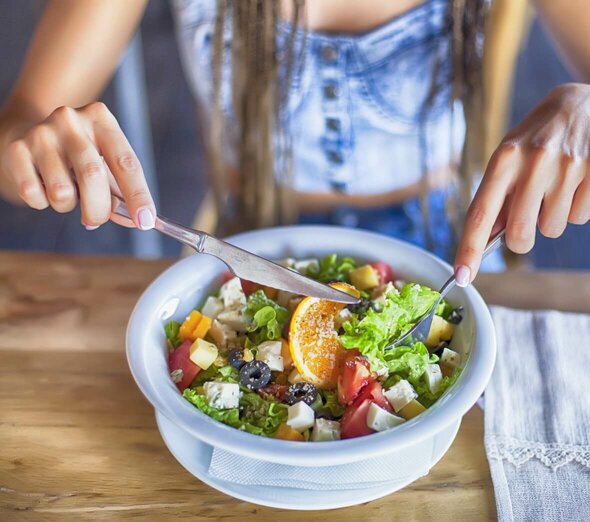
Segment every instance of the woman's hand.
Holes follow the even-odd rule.
[[[68,212],[74,209],[80,198],[82,222],[88,229],[94,229],[111,219],[111,190],[119,192],[126,202],[136,226],[144,230],[153,228],[155,219],[155,208],[139,161],[113,115],[103,103],[95,102],[79,109],[60,107],[41,123],[32,126],[24,133],[9,132],[11,138],[0,154],[0,182],[13,185],[5,193],[16,193],[29,206],[36,209],[43,209],[49,206],[59,212]],[[14,128],[21,126],[15,123]]]
[[[483,251],[491,235],[506,226],[506,246],[516,253],[527,253],[534,245],[537,224],[543,236],[555,238],[562,234],[568,223],[585,224],[590,218],[590,86],[581,84],[564,84],[555,89],[506,136],[489,161],[483,180],[468,211],[463,235],[456,255],[455,270],[458,284],[465,286],[473,280],[479,268]]]

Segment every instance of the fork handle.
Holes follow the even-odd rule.
[[[192,229],[176,223],[166,218],[160,216],[156,216],[155,221],[155,229],[163,234],[173,238],[194,249],[200,254],[203,250],[205,241],[208,236],[206,233]],[[111,195],[115,203],[113,206],[113,213],[130,220],[132,225],[131,217],[125,202],[117,196]]]
[[[484,259],[492,252],[497,248],[504,243],[506,229],[502,229],[492,240],[490,240],[484,251],[482,255],[482,259]],[[445,297],[448,292],[456,285],[456,279],[454,273],[445,283],[442,287],[440,291],[441,299]]]

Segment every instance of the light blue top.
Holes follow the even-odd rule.
[[[297,190],[308,192],[336,191],[354,194],[377,194],[405,187],[419,181],[425,168],[433,170],[449,165],[452,156],[458,157],[464,138],[465,124],[460,106],[451,112],[450,96],[452,71],[451,39],[447,0],[429,0],[366,34],[347,36],[298,31],[295,46],[299,49],[305,39],[305,57],[293,76],[286,116],[294,153],[294,185]],[[427,245],[419,204],[415,199],[406,201],[403,205],[367,210],[344,207],[329,212],[300,216],[303,223],[331,223],[370,229],[426,246],[448,260],[452,257],[449,225],[445,214],[443,191],[437,191],[430,196],[430,229],[434,244]],[[194,95],[206,108],[211,106],[211,50],[216,8],[216,0],[172,0],[183,64]],[[222,107],[231,117],[230,69],[228,60],[222,72]],[[279,26],[278,47],[281,53],[291,26],[285,22]],[[434,77],[439,89],[428,110],[423,111]],[[230,46],[231,31],[228,26],[225,36],[226,49]],[[229,153],[228,162],[234,162]]]

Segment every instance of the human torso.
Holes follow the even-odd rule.
[[[300,193],[314,196],[322,207],[329,201],[366,205],[387,203],[387,196],[417,183],[426,169],[434,170],[444,168],[460,147],[465,124],[458,113],[452,118],[449,101],[451,69],[447,0],[385,2],[372,0],[363,3],[352,0],[324,0],[307,3],[308,32],[299,34],[306,50],[303,65],[294,76],[289,99],[289,132],[293,143],[295,188]],[[216,0],[173,0],[184,64],[195,96],[207,107],[211,98],[211,43],[216,7]],[[433,73],[439,86],[438,93],[425,110],[425,101],[431,90]],[[230,107],[229,85],[224,85],[222,103]],[[286,40],[288,27],[286,23],[279,31],[279,40]]]

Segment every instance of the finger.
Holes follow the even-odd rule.
[[[508,217],[511,201],[510,195],[508,195],[505,200],[504,204],[492,229],[490,236],[490,238],[494,238],[499,232],[505,229]]]
[[[18,193],[21,198],[28,206],[39,210],[47,208],[49,204],[43,185],[39,177],[33,162],[32,156],[28,147],[23,140],[18,140],[9,144],[6,150],[3,166],[10,176],[17,188]]]
[[[95,141],[108,166],[114,177],[136,226],[143,230],[154,228],[156,214],[155,207],[140,162],[124,134],[113,116],[103,107],[94,108],[93,118],[95,122],[93,129]]]
[[[580,225],[587,223],[590,219],[590,162],[586,162],[586,174],[584,179],[576,189],[568,218],[569,222]]]
[[[566,156],[562,156],[560,162],[560,168],[559,175],[555,177],[555,181],[546,193],[544,197],[538,221],[539,230],[545,237],[552,238],[556,238],[562,235],[568,223],[568,217],[572,207],[572,203],[575,192],[583,178],[585,173],[586,161],[574,160]]]
[[[529,252],[534,245],[537,224],[544,195],[548,184],[547,180],[552,179],[551,173],[555,171],[557,158],[550,157],[543,150],[536,150],[529,156],[527,161],[521,167],[518,177],[521,181],[515,187],[512,201],[509,212],[506,229],[506,246],[515,253],[522,254]]]
[[[49,147],[45,150],[39,152],[36,156],[36,161],[37,169],[43,181],[47,197],[52,208],[61,213],[68,212],[74,209],[77,203],[77,191],[66,163],[63,157],[55,147]]]
[[[505,203],[507,193],[512,183],[514,167],[519,160],[520,153],[515,147],[507,145],[498,149],[491,158],[482,182],[470,206],[466,217],[464,230],[458,248],[455,261],[455,275],[459,286],[465,286],[471,282],[479,269],[483,251],[489,240],[493,227],[497,220]]]
[[[94,144],[80,132],[66,140],[65,151],[68,161],[74,172],[79,187],[82,222],[88,228],[96,228],[110,219],[111,203],[110,192],[106,170],[103,161]]]

